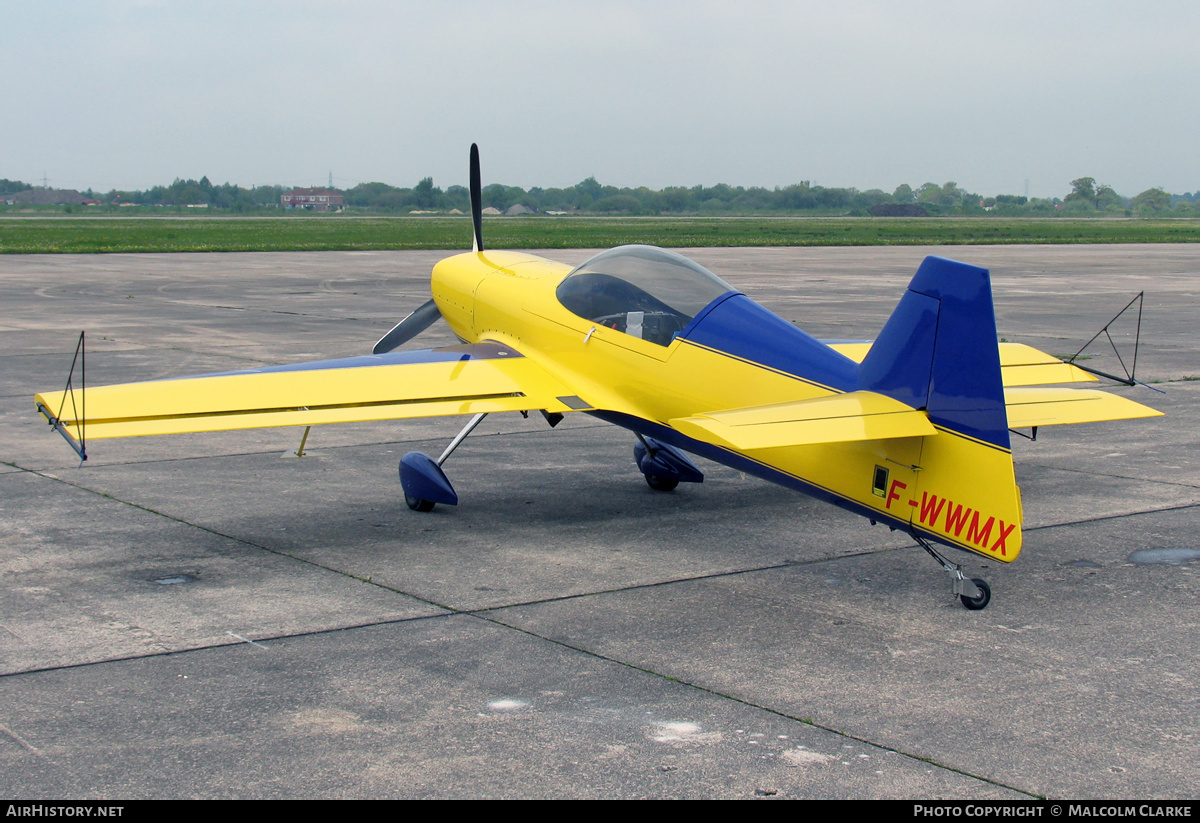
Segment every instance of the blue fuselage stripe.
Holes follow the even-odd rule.
[[[701,312],[679,337],[685,341],[840,392],[852,391],[857,388],[858,364],[740,293],[721,296]]]

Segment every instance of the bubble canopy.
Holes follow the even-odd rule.
[[[700,311],[717,298],[734,291],[731,286],[703,267],[679,254],[656,247],[643,245],[625,245],[598,254],[573,270],[558,287],[556,294],[563,306],[578,316],[660,345],[668,345]]]

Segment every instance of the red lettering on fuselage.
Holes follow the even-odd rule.
[[[966,530],[965,541],[987,550],[995,526],[999,531],[989,550],[1007,556],[1006,540],[1019,524],[1007,524],[991,515],[980,525],[984,515],[980,512],[923,491],[919,505],[912,499],[909,504],[918,509],[918,522],[929,527],[936,527],[942,518],[941,532],[961,538],[964,526]],[[889,493],[889,503],[895,495]],[[946,515],[942,519],[943,509]]]
[[[974,511],[972,518],[967,534],[967,540],[977,545],[986,546],[991,532],[992,527],[995,521],[995,517],[989,517],[981,530],[979,526],[980,515],[978,511]]]
[[[1000,521],[1000,533],[996,542],[992,547],[993,553],[998,547],[1001,554],[1006,556],[1006,548],[1005,541],[1008,536],[1015,528],[1017,524],[1012,524],[1005,527],[1004,521]]]
[[[945,503],[945,499],[940,499],[935,495],[929,495],[922,491],[919,520],[922,524],[927,523],[932,523],[936,521]]]
[[[952,501],[947,501],[948,505],[946,512],[944,532],[948,533],[953,532],[956,537],[960,535],[963,527],[966,523],[969,516],[972,510],[968,508],[964,511],[962,505],[955,506]]]
[[[890,509],[890,505],[893,500],[899,499],[900,496],[897,489],[903,490],[903,489],[907,488],[907,484],[898,480],[893,480],[890,487],[886,500],[885,508]]]

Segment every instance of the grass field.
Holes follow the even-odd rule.
[[[668,247],[1028,244],[1200,242],[1200,219],[1085,219],[929,218],[660,218],[519,217],[485,218],[484,237],[489,247],[518,249],[601,248],[630,243],[643,243]],[[254,218],[26,217],[0,216],[0,253],[210,252],[397,249],[433,249],[460,250],[469,246],[471,231],[467,217],[416,217],[364,218],[344,216],[315,216]]]

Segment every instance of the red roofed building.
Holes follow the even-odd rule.
[[[281,206],[285,209],[302,209],[322,212],[339,211],[345,209],[343,196],[330,189],[324,188],[297,188],[281,195]]]

